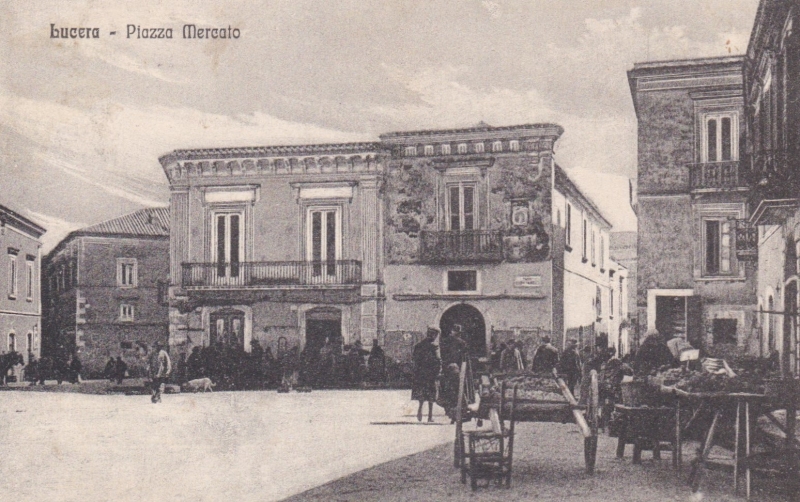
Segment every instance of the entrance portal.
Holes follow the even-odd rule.
[[[335,308],[319,307],[308,311],[305,313],[306,323],[305,347],[313,353],[318,355],[320,348],[324,345],[326,338],[331,340],[329,341],[336,346],[340,346],[342,337],[341,326],[341,322],[342,314],[340,310]]]
[[[483,316],[477,308],[467,304],[460,304],[452,307],[443,313],[440,322],[440,330],[444,333],[448,333],[452,329],[453,325],[458,324],[462,326],[462,337],[467,344],[471,357],[483,357],[487,355],[486,331],[485,322]]]

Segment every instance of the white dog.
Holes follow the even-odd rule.
[[[202,390],[204,392],[213,392],[212,388],[216,385],[210,380],[212,379],[205,377],[207,378],[201,378],[195,379],[188,381],[185,385],[186,389],[194,392],[198,392]]]

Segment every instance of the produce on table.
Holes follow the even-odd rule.
[[[506,384],[506,399],[510,398],[513,387],[517,384],[517,398],[525,400],[548,401],[566,401],[556,381],[553,377],[533,374],[518,374],[520,375],[508,376],[503,379]],[[482,392],[481,398],[499,402],[500,392],[502,382],[498,382],[487,389],[485,387]]]
[[[692,393],[707,393],[711,392],[728,393],[756,393],[760,394],[764,392],[764,383],[762,378],[758,376],[748,375],[740,375],[733,377],[729,377],[724,374],[712,374],[705,372],[691,372],[682,378],[674,387],[684,391]]]

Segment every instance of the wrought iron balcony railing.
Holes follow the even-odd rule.
[[[705,189],[716,189],[721,190],[738,188],[747,186],[743,176],[740,176],[739,161],[725,161],[723,162],[716,162],[693,164],[689,164],[690,174],[690,185],[692,190]]]
[[[493,230],[471,230],[467,231],[421,231],[420,236],[420,259],[422,263],[439,264],[458,264],[499,262],[503,260],[503,236],[501,231]]]
[[[204,287],[221,288],[256,288],[260,287],[269,288],[285,286],[307,286],[358,285],[361,281],[361,262],[353,260],[340,260],[319,262],[303,261],[255,262],[242,262],[182,263],[182,285],[186,288],[200,288]]]

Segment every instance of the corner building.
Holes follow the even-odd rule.
[[[754,351],[756,264],[754,229],[748,221],[749,167],[742,154],[744,125],[743,57],[730,57],[636,63],[628,76],[638,123],[638,242],[637,307],[640,332],[654,327],[668,339],[678,335],[685,335],[691,344],[719,357]]]
[[[597,297],[610,298],[609,271],[608,246],[610,225],[553,161],[553,146],[564,130],[551,124],[384,133],[380,142],[203,150],[177,150],[160,159],[171,185],[171,234],[170,341],[180,351],[219,341],[236,344],[248,351],[254,338],[275,350],[279,342],[318,349],[327,337],[348,344],[359,340],[368,348],[376,338],[390,356],[409,361],[412,347],[430,325],[446,330],[459,323],[473,355],[484,355],[493,335],[500,340],[513,337],[535,344],[546,333],[562,344],[570,316],[593,327],[591,332],[610,331],[608,310],[598,319]],[[572,298],[564,271],[566,200],[575,200],[573,231],[578,239],[579,206],[584,208],[594,230],[594,271],[590,297],[565,315],[565,296]]]

